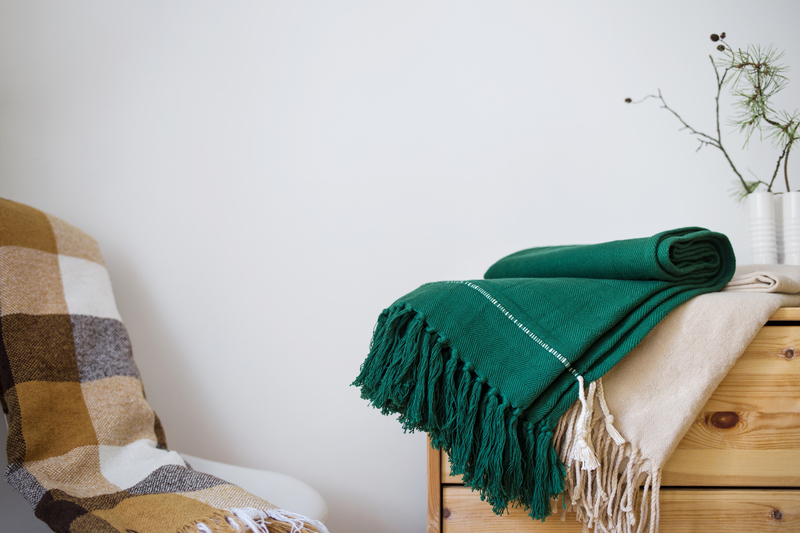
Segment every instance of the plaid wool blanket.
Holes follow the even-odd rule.
[[[735,272],[735,258],[727,237],[701,228],[685,228],[661,233],[652,237],[581,246],[558,246],[525,250],[501,259],[488,270],[483,280],[428,283],[397,300],[379,316],[368,355],[354,384],[361,388],[361,395],[386,414],[397,413],[405,429],[427,431],[434,447],[448,451],[452,471],[501,513],[511,504],[529,509],[533,518],[543,518],[551,514],[551,498],[565,490],[565,465],[554,445],[554,434],[561,417],[577,399],[583,407],[574,424],[576,431],[570,447],[570,456],[588,469],[597,469],[598,458],[591,439],[592,410],[587,399],[602,395],[602,377],[647,335],[669,312],[695,296],[720,290]],[[622,442],[609,421],[608,432]]]
[[[36,515],[55,531],[81,533],[326,532],[324,525],[285,511],[221,479],[195,470],[177,453],[168,449],[163,427],[145,399],[142,383],[132,356],[131,345],[114,301],[109,277],[96,242],[86,234],[59,219],[22,204],[0,199],[0,398],[8,427],[6,480],[29,501]]]

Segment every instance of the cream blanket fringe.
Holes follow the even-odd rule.
[[[800,306],[800,267],[789,265],[745,265],[737,268],[737,273],[723,291],[694,298],[671,313],[633,350],[601,379],[586,386],[580,382],[580,398],[562,417],[554,435],[555,448],[568,468],[565,485],[563,520],[568,509],[575,512],[585,531],[591,528],[600,533],[654,533],[658,531],[661,469],[720,382],[769,318],[780,306]],[[606,397],[617,418],[615,422],[605,401]],[[655,416],[660,422],[656,425],[650,423]],[[604,395],[603,382],[608,387]]]
[[[565,481],[563,521],[567,511],[574,511],[585,532],[591,528],[600,533],[654,533],[658,531],[659,516],[660,468],[653,467],[651,462],[642,456],[639,449],[624,440],[613,426],[613,418],[608,412],[602,392],[602,382],[592,382],[584,404],[583,398],[572,406],[561,418],[554,436],[554,444],[559,456],[569,469]],[[584,461],[575,449],[588,445],[595,455],[596,461]],[[600,393],[594,395],[595,384]],[[586,443],[581,442],[585,437]]]

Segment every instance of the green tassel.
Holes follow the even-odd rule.
[[[377,345],[384,343],[386,338],[386,324],[389,319],[389,317],[395,313],[393,308],[387,308],[380,315],[373,329],[373,335],[370,342],[370,353],[375,349]],[[369,359],[369,357],[362,366],[363,367]]]
[[[565,484],[566,466],[561,460],[553,444],[554,433],[554,429],[558,422],[558,417],[554,420],[544,420],[541,422],[542,426],[542,431],[546,439],[547,467],[542,477],[537,479],[548,492],[548,498],[551,498],[563,492]]]
[[[430,393],[428,378],[428,368],[431,362],[431,336],[429,331],[426,331],[422,338],[421,346],[417,347],[418,353],[418,361],[413,370],[415,374],[407,381],[413,384],[410,400],[406,410],[399,419],[403,426],[407,430],[412,430],[416,428],[426,429],[426,419],[428,414],[424,408],[427,404],[425,400],[426,394]]]
[[[455,474],[460,474],[465,478],[465,482],[470,482],[473,476],[471,471],[468,467],[472,464],[475,456],[474,451],[474,440],[475,428],[479,423],[478,414],[481,397],[481,391],[483,384],[478,378],[472,383],[469,401],[467,411],[459,417],[458,425],[462,430],[453,446],[453,450],[457,456],[456,465],[458,470]]]
[[[495,432],[495,419],[498,414],[497,412],[499,403],[495,390],[490,390],[484,395],[483,407],[479,422],[477,426],[480,428],[477,437],[476,457],[474,465],[474,479],[477,480],[487,481],[487,477],[489,473],[489,463],[491,455],[495,447],[494,442],[498,435]],[[482,499],[486,498],[482,490]],[[481,483],[483,484],[488,487],[488,483]]]
[[[450,420],[450,422],[454,429],[454,438],[451,445],[452,449],[451,457],[455,460],[456,468],[460,469],[455,474],[462,474],[463,470],[460,465],[465,465],[470,451],[464,447],[465,438],[465,434],[467,430],[465,422],[467,413],[469,409],[469,399],[473,384],[473,380],[469,368],[470,364],[466,363],[459,366],[461,377],[459,384],[456,409],[454,415]]]
[[[506,496],[509,501],[517,500],[523,496],[521,489],[523,482],[523,471],[524,467],[519,431],[518,433],[519,418],[522,414],[521,409],[516,409],[512,412],[508,425],[508,436],[506,440],[506,448],[504,452],[504,464],[506,465],[503,475],[503,486],[506,487],[507,492]]]
[[[471,433],[468,438],[469,448],[469,460],[470,470],[475,470],[474,466],[480,453],[480,448],[482,443],[483,427],[485,419],[486,395],[485,378],[478,376],[475,380],[471,394],[470,401],[470,411],[475,413],[468,416],[473,422],[470,426]]]
[[[493,495],[491,502],[496,513],[501,514],[507,508],[511,489],[505,485],[505,454],[511,416],[510,403],[505,397],[502,401],[496,410],[494,429],[495,435],[494,444],[489,457],[489,484],[490,490]]]
[[[396,313],[391,309],[386,309],[380,316],[376,325],[370,347],[370,353],[360,368],[360,373],[352,385],[358,386],[363,388],[366,387],[370,390],[376,386],[384,372],[388,357],[392,353],[391,348],[394,343],[394,339],[387,338],[388,332],[388,324],[390,320]]]
[[[361,398],[369,399],[374,406],[382,409],[386,408],[390,397],[390,371],[397,363],[397,349],[404,340],[403,333],[416,314],[411,308],[404,305],[398,304],[385,311],[379,319],[373,339],[371,352],[362,366],[361,373],[353,384],[361,387]],[[374,339],[380,338],[379,342]]]
[[[379,392],[381,396],[390,399],[396,410],[405,410],[410,398],[415,383],[413,378],[416,373],[416,366],[419,361],[421,353],[421,348],[425,325],[424,315],[416,314],[412,320],[408,323],[403,335],[401,343],[397,347],[397,354],[383,378]]]
[[[510,403],[504,398],[502,403],[497,407],[493,416],[493,437],[488,458],[488,469],[486,473],[490,498],[487,499],[493,505],[493,511],[497,514],[502,514],[508,505],[508,492],[503,482],[504,474],[503,457],[505,449],[509,414],[508,410]]]
[[[531,503],[534,499],[535,485],[536,446],[536,432],[532,423],[525,423],[524,433],[525,439],[523,449],[525,453],[525,458],[523,468],[523,482],[520,496],[526,510],[531,509]]]
[[[441,339],[441,346],[442,360],[445,361],[443,372],[440,382],[442,386],[441,393],[442,404],[440,406],[437,434],[442,442],[448,443],[445,447],[449,453],[452,443],[456,441],[457,424],[459,405],[457,404],[458,390],[462,372],[459,368],[459,359],[456,351],[448,347],[446,339]]]
[[[474,466],[471,480],[480,484],[481,492],[481,498],[491,504],[495,513],[500,514],[507,508],[508,502],[506,495],[507,491],[503,484],[503,456],[507,432],[506,421],[506,411],[511,404],[505,400],[502,401],[497,389],[491,389],[486,392],[481,419],[480,444]]]
[[[550,501],[551,497],[557,494],[552,492],[552,483],[551,478],[553,471],[557,466],[552,464],[553,452],[554,452],[552,443],[553,433],[551,428],[539,424],[535,430],[537,434],[536,451],[536,463],[534,471],[535,488],[530,512],[531,518],[544,520],[546,517],[551,515],[551,508]]]
[[[445,386],[443,373],[444,365],[442,358],[442,346],[441,341],[435,331],[431,330],[429,334],[432,344],[428,374],[427,388],[428,390],[428,409],[427,407],[428,419],[426,422],[426,431],[438,433],[445,422],[446,411]]]
[[[413,317],[406,325],[405,331],[398,332],[402,337],[401,341],[397,347],[395,352],[400,356],[395,358],[394,363],[388,370],[388,378],[395,382],[399,382],[411,373],[416,372],[414,366],[418,359],[426,325],[425,318],[422,314],[416,313]]]
[[[444,382],[446,410],[445,421],[441,428],[452,434],[456,421],[456,414],[458,406],[457,402],[458,392],[458,383],[456,379],[456,373],[458,366],[458,356],[455,350],[446,346],[446,339],[441,339],[442,353],[449,357],[446,364]]]
[[[552,444],[552,434],[551,437],[551,444],[549,447],[551,469],[550,467],[551,478],[549,484],[548,484],[551,497],[560,494],[564,492],[567,466],[561,461],[555,448]]]
[[[462,426],[463,414],[468,408],[469,397],[473,384],[473,377],[470,372],[471,364],[466,363],[461,365],[460,372],[461,378],[459,382],[458,394],[454,411],[454,416],[450,419],[450,423],[455,424],[458,432],[458,440],[463,440],[461,435],[464,433],[464,427]]]

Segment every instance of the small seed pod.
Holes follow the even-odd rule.
[[[632,103],[632,99],[629,97],[627,98],[625,98],[625,102],[628,103]]]
[[[720,35],[721,40],[726,38],[726,34],[727,33],[723,32]]]
[[[719,35],[715,34],[711,34],[710,38],[713,42],[717,42],[720,38]]]
[[[717,48],[719,51],[723,51],[725,50],[725,46],[720,44],[720,45],[717,46]]]

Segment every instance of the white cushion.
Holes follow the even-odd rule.
[[[180,455],[196,470],[210,474],[230,482],[259,497],[285,510],[299,514],[314,520],[326,521],[328,513],[328,507],[321,495],[314,489],[300,480],[280,473],[243,467],[203,459],[184,454]]]

